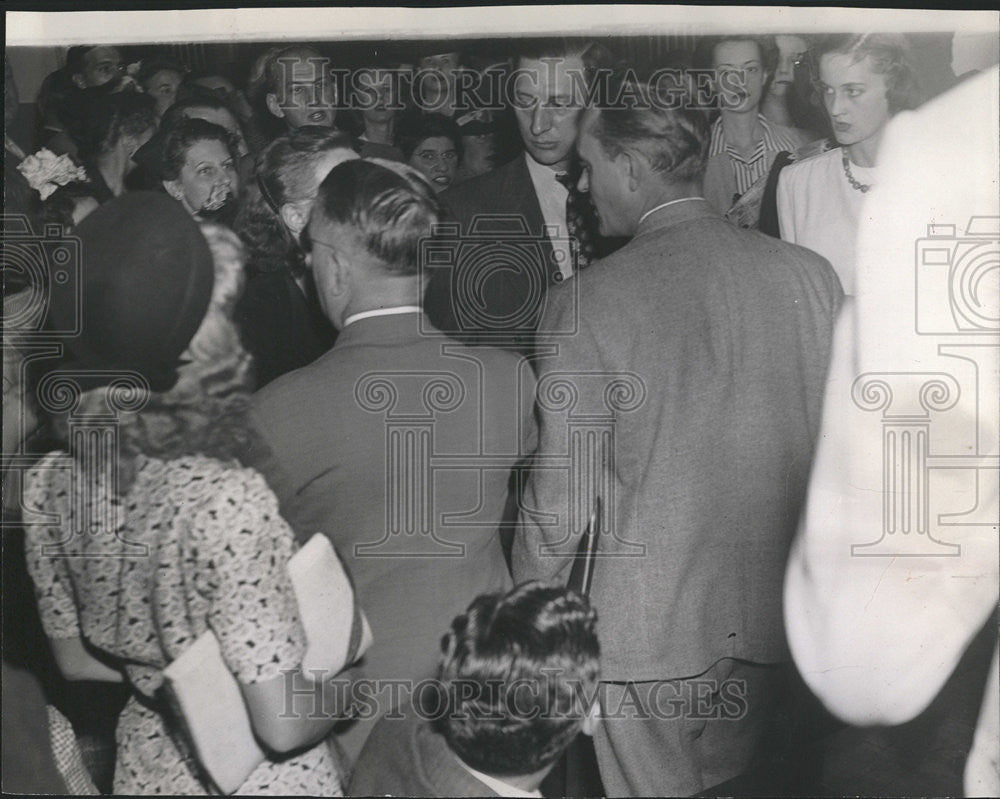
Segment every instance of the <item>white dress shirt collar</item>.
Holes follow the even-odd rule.
[[[537,799],[542,796],[541,792],[538,788],[533,791],[528,791],[511,785],[496,777],[484,774],[473,769],[463,762],[460,758],[456,758],[462,767],[473,776],[492,790],[501,797],[527,798]]]
[[[371,310],[353,314],[347,317],[343,322],[344,328],[356,322],[366,318],[395,315],[410,313],[422,313],[422,307],[414,305],[405,305]]]

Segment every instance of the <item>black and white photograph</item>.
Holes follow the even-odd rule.
[[[2,690],[2,789],[6,794],[474,797],[729,797],[1000,796],[1000,11],[699,5],[398,6],[10,2],[4,12]]]

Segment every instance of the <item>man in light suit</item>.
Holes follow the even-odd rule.
[[[552,291],[545,325],[578,318],[577,334],[550,341],[554,354],[538,360],[539,463],[526,488],[513,554],[514,579],[565,579],[583,527],[599,495],[604,507],[603,529],[590,598],[600,617],[603,723],[595,735],[595,748],[607,795],[690,795],[742,773],[749,766],[788,658],[782,627],[781,592],[784,565],[803,497],[816,435],[833,322],[843,292],[830,265],[816,254],[726,223],[699,193],[710,132],[702,116],[641,85],[629,87],[642,103],[586,111],[578,149],[585,170],[580,185],[593,195],[603,234],[631,236],[629,244],[579,274],[576,293],[567,283]]]
[[[440,328],[471,341],[494,340],[500,345],[524,352],[531,350],[533,336],[545,307],[547,288],[571,276],[575,269],[586,267],[594,255],[609,252],[615,243],[603,241],[597,232],[592,207],[576,187],[578,172],[574,146],[587,96],[598,70],[605,67],[609,59],[601,46],[542,40],[519,54],[511,99],[525,152],[499,168],[449,189],[441,195],[450,221],[458,223],[461,237],[485,234],[523,244],[534,244],[525,258],[495,256],[476,280],[458,281],[475,287],[466,290],[450,285],[463,265],[433,275],[426,302],[429,316]]]
[[[421,312],[422,279],[418,268],[421,240],[438,220],[439,209],[431,186],[409,166],[358,160],[333,169],[322,184],[307,228],[320,305],[340,333],[334,348],[312,364],[280,377],[253,396],[253,418],[273,452],[262,467],[291,525],[304,537],[320,530],[330,537],[353,576],[358,600],[370,623],[375,641],[361,664],[365,679],[415,682],[433,676],[438,656],[435,644],[442,629],[480,593],[506,589],[511,583],[497,531],[512,466],[534,447],[536,435],[531,408],[534,381],[530,368],[508,352],[485,347],[472,350],[437,333]],[[403,698],[406,688],[384,684],[360,697],[364,716],[338,738],[349,757],[355,758],[375,721]]]

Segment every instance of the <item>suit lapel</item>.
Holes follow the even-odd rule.
[[[541,245],[544,253],[546,273],[549,285],[555,282],[554,276],[559,273],[550,239],[544,235],[544,219],[537,194],[525,160],[529,156],[522,154],[511,163],[501,186],[501,194],[504,204],[508,205],[516,213],[521,214],[524,218],[531,236],[542,240]]]

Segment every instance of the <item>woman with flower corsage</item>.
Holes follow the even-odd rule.
[[[906,38],[897,34],[841,34],[819,39],[813,52],[814,82],[822,97],[839,147],[785,167],[777,183],[777,207],[781,238],[811,249],[828,259],[840,278],[845,294],[854,294],[856,236],[864,196],[876,182],[878,151],[884,129],[893,115],[918,104],[917,89]]]
[[[38,194],[40,202],[37,215],[40,229],[53,224],[61,226],[64,233],[69,231],[99,205],[94,189],[88,181],[86,170],[73,162],[68,155],[57,155],[44,148],[38,152],[24,159],[17,167],[28,183]]]

